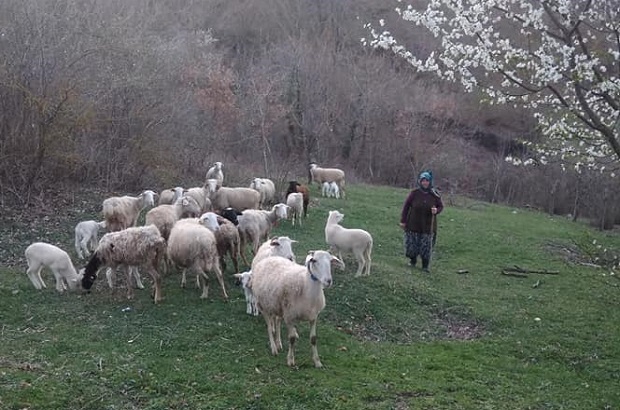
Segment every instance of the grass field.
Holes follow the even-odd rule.
[[[382,187],[352,186],[347,200],[319,199],[301,229],[282,223],[273,233],[298,239],[295,251],[299,262],[310,249],[325,249],[323,229],[328,209],[339,209],[346,215],[342,225],[367,229],[375,237],[371,277],[354,278],[355,262],[346,257],[347,270],[334,272],[334,287],[325,290],[327,305],[318,322],[318,349],[325,369],[312,367],[307,325],[300,325],[296,368],[287,368],[285,354],[270,356],[264,319],[246,315],[242,290],[234,287],[230,270],[226,276],[231,300],[225,304],[213,279],[209,299],[200,301],[198,288],[180,289],[178,273],[165,277],[163,304],[153,305],[149,290],[137,291],[135,300],[126,301],[124,289],[110,291],[100,278],[92,294],[56,294],[51,274],[43,274],[49,289],[36,292],[24,273],[24,263],[6,263],[0,270],[0,409],[534,409],[620,409],[620,282],[610,272],[567,262],[563,248],[575,243],[589,244],[593,241],[618,249],[620,237],[591,230],[583,225],[536,212],[475,203],[461,199],[460,206],[447,206],[439,221],[439,236],[430,276],[408,267],[402,251],[402,233],[397,225],[401,205],[408,191]],[[20,257],[29,241],[42,240],[59,243],[73,255],[72,230],[76,221],[97,215],[63,210],[32,225],[14,215],[2,224],[2,262]],[[503,276],[502,267],[513,266],[560,271],[558,275],[531,274],[526,278]],[[101,198],[93,198],[93,205],[75,204],[75,208],[95,210]]]

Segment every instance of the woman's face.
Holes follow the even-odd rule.
[[[420,184],[422,187],[422,188],[426,189],[428,188],[430,184],[429,180],[425,179],[421,179]]]

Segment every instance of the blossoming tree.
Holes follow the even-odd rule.
[[[388,30],[380,32],[368,24],[371,39],[362,39],[364,44],[388,50],[405,59],[418,71],[436,73],[440,78],[461,83],[466,91],[480,90],[488,96],[490,103],[512,104],[530,109],[538,121],[543,139],[532,146],[537,162],[544,164],[556,158],[563,165],[570,163],[578,170],[582,168],[613,171],[620,166],[620,0],[428,0],[423,2],[427,6],[395,8],[402,19],[427,29],[438,39],[439,48],[426,56],[417,56],[400,44]]]

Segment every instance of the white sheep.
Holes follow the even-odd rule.
[[[325,251],[312,251],[303,266],[282,257],[270,257],[262,260],[253,268],[248,286],[252,292],[258,308],[266,321],[271,351],[274,356],[283,348],[280,333],[281,323],[283,319],[288,329],[289,349],[286,362],[290,366],[295,366],[294,350],[296,341],[299,337],[296,328],[296,324],[301,321],[308,321],[310,325],[310,338],[313,364],[317,367],[322,367],[317,348],[316,327],[318,316],[325,306],[325,300],[323,288],[332,286],[331,264],[335,264],[344,268],[343,262]]]
[[[211,179],[213,179],[217,180],[217,184],[218,188],[223,186],[224,175],[222,170],[222,166],[223,166],[222,162],[215,162],[215,164],[207,171],[206,176],[206,180]]]
[[[219,229],[217,220],[211,217],[212,213],[203,215],[200,219],[182,219],[175,224],[170,234],[167,249],[168,258],[183,270],[188,269],[196,274],[202,288],[202,293],[200,297],[204,299],[208,297],[208,279],[207,272],[214,272],[221,287],[224,299],[228,299],[220,267],[215,237],[213,232]],[[185,277],[185,272],[183,272],[183,280]]]
[[[332,182],[329,183],[329,192],[328,196],[331,197],[338,199],[340,198],[340,191],[339,187],[337,183],[332,181]]]
[[[176,187],[173,189],[166,189],[161,192],[159,196],[158,205],[162,205],[166,204],[170,205],[175,203],[183,194],[184,190],[182,187]]]
[[[98,241],[98,235],[99,229],[106,229],[106,221],[99,222],[92,220],[79,222],[75,227],[75,247],[77,255],[81,259],[90,255],[90,252],[96,248]]]
[[[329,214],[325,228],[325,239],[327,244],[333,249],[337,250],[342,260],[342,252],[348,252],[353,253],[358,263],[358,269],[355,275],[356,277],[361,276],[363,271],[365,275],[370,275],[371,259],[371,255],[373,243],[372,237],[367,231],[360,229],[348,229],[343,227],[338,224],[344,217],[345,215],[333,209]]]
[[[41,276],[41,271],[45,267],[51,270],[56,280],[56,290],[61,293],[68,287],[71,291],[81,287],[82,273],[78,274],[75,269],[68,254],[64,251],[56,246],[42,242],[37,242],[28,246],[25,251],[25,257],[28,265],[27,274],[30,280],[36,289],[40,290],[47,287]]]
[[[341,169],[335,168],[321,168],[315,163],[310,163],[310,176],[309,185],[315,180],[320,186],[325,182],[332,183],[330,182],[335,182],[338,186],[343,198],[345,197],[345,173]]]
[[[132,227],[121,231],[108,233],[102,237],[94,253],[85,268],[82,284],[85,289],[90,289],[97,277],[97,272],[102,265],[112,269],[125,266],[127,274],[127,295],[129,299],[133,298],[133,289],[130,282],[132,268],[136,271],[138,266],[143,266],[152,278],[154,283],[153,301],[157,303],[162,300],[161,289],[161,276],[158,270],[165,253],[166,242],[161,235],[158,229],[153,225],[138,227]]]
[[[216,189],[210,192],[210,197],[214,210],[222,210],[226,208],[231,207],[241,211],[248,209],[258,209],[260,205],[260,194],[255,189],[240,187],[235,188],[227,187],[216,187]],[[208,180],[206,184],[212,187],[212,180]]]
[[[220,257],[220,264],[223,271],[226,269],[225,256],[229,255],[233,263],[234,271],[238,273],[238,261],[240,254],[240,236],[237,227],[229,220],[221,216],[213,214],[216,218],[219,228],[215,231],[215,235],[218,253]]]
[[[251,209],[243,211],[241,216],[238,217],[239,222],[238,227],[241,241],[240,250],[244,263],[248,264],[245,254],[245,245],[251,243],[255,256],[261,243],[267,240],[274,224],[279,220],[287,218],[287,212],[288,206],[284,204],[275,204],[271,211],[257,210]]]
[[[104,218],[107,224],[107,228],[110,232],[114,232],[131,227],[135,226],[141,211],[148,207],[154,206],[154,200],[156,193],[150,190],[146,190],[137,197],[128,196],[118,197],[111,197],[104,200],[102,209]]]
[[[275,185],[270,179],[266,178],[254,178],[249,187],[257,191],[260,195],[260,209],[268,206],[274,202],[276,194],[276,190]]]
[[[209,187],[206,185],[202,187],[196,187],[188,189],[184,196],[192,198],[200,207],[200,211],[198,216],[204,213],[212,210],[212,203],[209,197]]]
[[[169,235],[172,228],[177,221],[182,218],[184,213],[192,213],[199,212],[199,209],[195,209],[196,203],[191,197],[180,196],[174,204],[170,205],[160,205],[148,211],[145,217],[145,225],[155,225],[164,239],[168,240]]]
[[[287,198],[286,203],[290,210],[291,219],[292,221],[292,225],[295,226],[295,219],[300,226],[302,225],[303,203],[303,193],[290,193]]]
[[[251,290],[248,286],[251,279],[252,272],[250,271],[239,273],[235,273],[234,276],[242,287],[243,288],[246,301],[246,313],[250,315],[257,316],[259,313],[256,303],[255,299]]]
[[[330,183],[326,181],[322,183],[322,196],[325,197],[329,197],[330,191]]]

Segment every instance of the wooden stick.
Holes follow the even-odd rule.
[[[502,270],[502,274],[508,276],[512,276],[522,278],[528,278],[527,274],[520,273],[512,271],[504,270]]]

